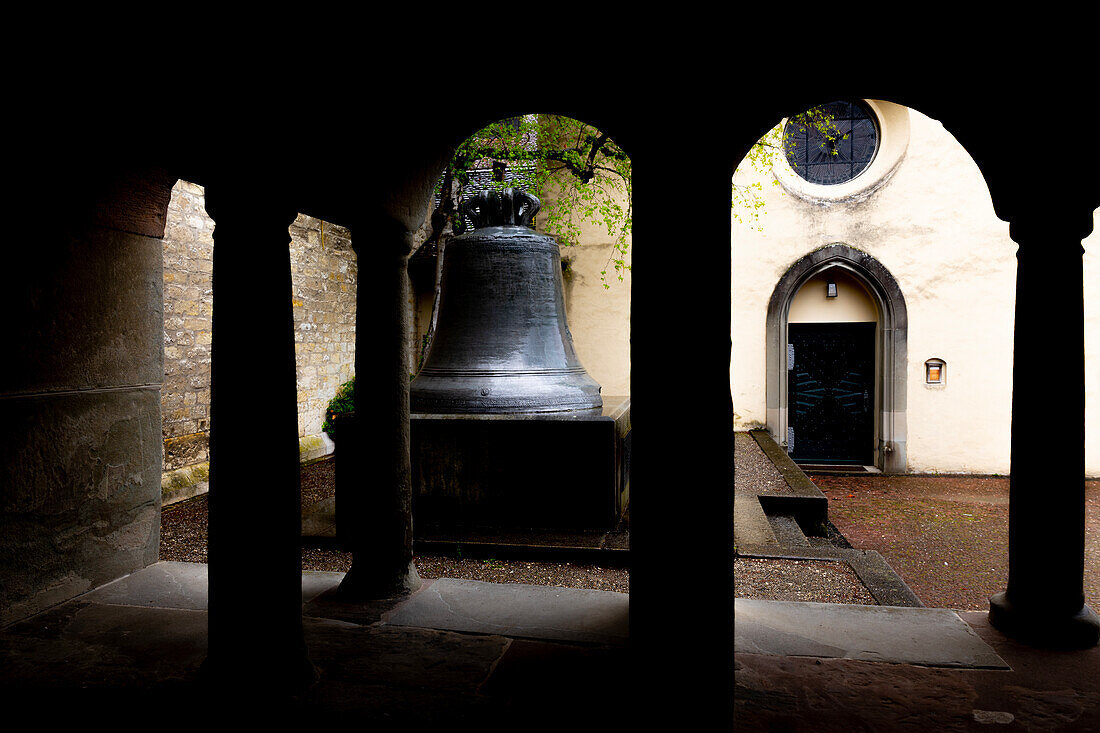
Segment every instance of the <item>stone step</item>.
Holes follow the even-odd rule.
[[[779,544],[788,547],[809,547],[811,544],[793,516],[779,514],[775,515],[767,515],[774,534]]]
[[[735,494],[734,501],[734,543],[736,547],[755,546],[778,546],[779,542],[758,498],[752,495],[744,494]]]

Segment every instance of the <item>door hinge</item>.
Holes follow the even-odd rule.
[[[787,344],[787,370],[793,370],[795,365],[795,350],[793,344]]]
[[[788,454],[792,453],[794,449],[795,441],[795,432],[793,427],[788,426],[787,430],[787,434],[786,449]]]

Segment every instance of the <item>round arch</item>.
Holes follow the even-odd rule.
[[[766,319],[766,392],[767,426],[772,435],[785,445],[788,425],[787,343],[788,339],[788,318],[791,304],[802,285],[816,275],[830,268],[839,267],[851,273],[865,284],[879,310],[879,328],[877,334],[874,464],[886,473],[903,473],[906,469],[907,310],[902,292],[893,275],[870,254],[841,243],[834,243],[817,249],[795,262],[779,280],[770,298]]]

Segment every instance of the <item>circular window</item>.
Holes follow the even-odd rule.
[[[870,166],[878,149],[879,133],[875,116],[862,102],[836,101],[812,109],[787,121],[783,131],[783,145],[787,160],[794,172],[810,183],[825,185],[838,185],[854,179]]]

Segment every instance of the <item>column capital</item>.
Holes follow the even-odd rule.
[[[351,234],[351,246],[358,256],[368,256],[379,261],[390,261],[402,265],[417,248],[416,232],[408,231],[402,223],[386,217],[368,223],[362,221],[349,227]]]
[[[204,191],[206,211],[218,226],[232,225],[249,222],[257,226],[279,226],[286,229],[296,220],[298,212],[287,196],[280,195],[255,177],[243,176],[217,179],[208,183]]]
[[[1040,252],[1046,256],[1080,256],[1084,251],[1081,242],[1093,231],[1093,211],[1065,206],[1054,207],[1037,205],[1035,211],[1013,217],[1010,223],[1010,237],[1020,246],[1020,252]],[[1071,240],[1078,247],[1066,246]]]

